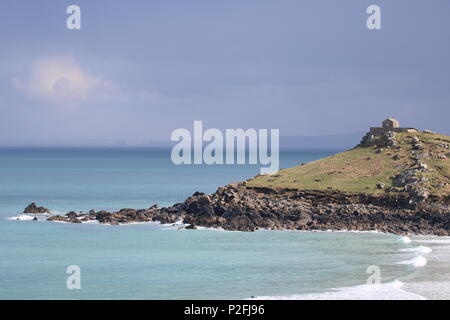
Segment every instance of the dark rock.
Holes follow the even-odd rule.
[[[419,181],[418,173],[418,169],[408,169],[403,171],[399,174],[393,178],[394,185],[398,187],[403,187],[407,185],[408,184],[415,183]]]
[[[47,221],[61,221],[65,222],[66,220],[66,218],[59,215],[54,215],[56,216],[52,216],[48,218],[47,217]]]
[[[378,189],[385,189],[385,184],[381,183],[379,183],[376,185]]]
[[[423,180],[418,169],[407,169],[391,179],[396,187],[385,188],[385,193],[373,195],[367,194],[343,194],[333,190],[318,191],[308,190],[275,190],[268,188],[253,188],[246,186],[231,185],[219,188],[215,193],[208,195],[198,192],[181,203],[165,208],[139,209],[122,209],[116,212],[101,211],[83,215],[54,216],[47,220],[78,223],[95,219],[102,223],[113,225],[138,221],[155,221],[172,224],[180,220],[187,224],[186,229],[195,229],[199,226],[241,231],[254,231],[260,228],[275,230],[287,229],[293,230],[376,230],[400,234],[412,233],[423,234],[449,235],[450,211],[448,200],[439,199],[429,193],[423,185]]]
[[[41,214],[44,213],[50,213],[50,210],[44,207],[39,207],[33,202],[24,209],[23,213]]]
[[[366,147],[373,146],[377,146],[378,148],[391,147],[395,147],[397,146],[397,142],[395,138],[395,133],[391,131],[386,131],[381,134],[376,135],[371,132],[367,133],[362,139],[359,145],[360,146]],[[380,153],[383,149],[379,149],[376,153]]]
[[[78,214],[76,213],[77,212],[71,211],[65,215],[69,218],[74,218],[78,217]]]

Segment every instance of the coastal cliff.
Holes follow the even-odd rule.
[[[371,130],[355,148],[330,157],[283,170],[273,175],[258,176],[246,181],[221,187],[214,193],[209,195],[198,192],[181,203],[168,207],[160,208],[155,205],[147,209],[123,209],[117,212],[97,211],[92,210],[87,214],[70,212],[63,216],[52,216],[46,220],[79,223],[94,220],[108,224],[118,224],[134,222],[157,221],[164,223],[185,223],[188,230],[199,226],[241,231],[253,231],[261,228],[275,230],[354,230],[365,231],[374,230],[399,234],[427,234],[450,236],[450,166],[449,159],[450,137],[429,132],[396,132],[392,130]]]

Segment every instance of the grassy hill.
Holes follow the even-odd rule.
[[[400,192],[404,191],[394,183],[394,177],[406,170],[419,167],[418,161],[426,165],[418,174],[422,179],[421,183],[431,194],[446,195],[450,194],[450,136],[419,132],[415,133],[395,133],[395,146],[386,147],[374,145],[368,146],[358,146],[352,149],[326,158],[279,171],[276,175],[258,176],[247,181],[247,185],[253,187],[286,188],[309,190],[331,190],[349,193],[369,193]]]

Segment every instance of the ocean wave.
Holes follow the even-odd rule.
[[[424,253],[428,253],[432,252],[432,249],[428,247],[422,246],[418,246],[420,247],[411,248],[407,248],[401,249],[398,251],[405,252],[411,252]]]
[[[362,285],[351,287],[343,287],[320,293],[303,294],[284,296],[259,296],[250,298],[250,300],[424,300],[425,298],[417,294],[405,291],[401,289],[405,284],[397,280],[389,283],[370,285]]]
[[[415,267],[422,267],[426,265],[427,263],[427,259],[419,255],[409,260],[402,261],[395,263],[397,264],[412,265]]]

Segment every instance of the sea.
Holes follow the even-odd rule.
[[[147,208],[154,204],[168,206],[183,200],[197,191],[212,193],[220,186],[250,178],[258,174],[260,168],[256,165],[176,165],[172,163],[169,149],[133,148],[0,148],[0,299],[416,299],[450,299],[450,237],[420,236],[401,236],[376,232],[334,232],[276,231],[236,232],[205,228],[186,230],[180,225],[164,225],[154,222],[110,226],[96,223],[74,224],[44,221],[48,215],[37,215],[39,221],[32,221],[33,216],[21,212],[31,201],[50,209],[54,215],[70,211],[115,210],[123,208]],[[282,151],[280,155],[281,167],[289,167],[332,155],[340,150]]]

